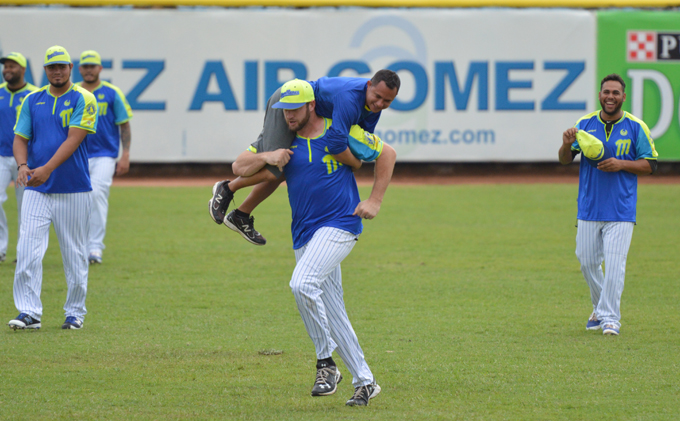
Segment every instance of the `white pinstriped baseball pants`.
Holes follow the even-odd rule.
[[[90,221],[88,245],[88,252],[96,251],[101,252],[105,247],[103,242],[106,232],[106,228],[108,209],[108,201],[110,189],[115,171],[116,163],[115,159],[110,157],[96,157],[88,159],[91,183],[93,188],[92,195],[92,211],[90,214]]]
[[[41,319],[43,310],[40,298],[42,282],[42,261],[48,246],[50,224],[53,224],[59,242],[68,289],[65,306],[65,317],[74,316],[82,321],[86,312],[85,304],[88,276],[87,244],[88,230],[88,217],[91,205],[91,196],[89,192],[62,194],[47,194],[26,189],[22,207],[22,222],[20,238],[17,248],[17,264],[14,282],[14,298],[17,309],[20,313],[26,313],[35,318]]]
[[[581,270],[590,289],[593,309],[602,325],[611,324],[620,329],[620,304],[624,285],[626,261],[632,238],[634,222],[607,222],[578,220],[578,225],[576,241],[576,254],[581,265]],[[604,274],[602,266],[603,261],[605,266]]]
[[[316,348],[317,359],[324,359],[330,357],[335,349],[353,376],[354,387],[373,383],[374,377],[365,360],[363,352],[347,315],[343,298],[342,280],[340,264],[351,251],[356,243],[357,235],[336,228],[324,227],[317,231],[306,245],[294,252],[297,263],[293,273],[290,285],[306,329]]]
[[[8,197],[6,189],[11,181],[16,181],[18,171],[16,162],[14,157],[6,157],[2,156],[0,159],[0,254],[6,254],[9,240],[9,233],[7,219],[3,207]],[[15,189],[18,213],[18,226],[20,231],[21,218],[20,217],[22,200],[24,188],[15,184]]]

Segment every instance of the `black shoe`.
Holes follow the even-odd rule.
[[[15,330],[20,329],[41,329],[41,324],[40,320],[35,319],[29,315],[25,313],[21,313],[14,319],[9,321],[8,325],[10,328]]]
[[[231,211],[224,219],[224,225],[240,234],[245,239],[252,244],[257,245],[266,245],[266,240],[259,232],[254,229],[254,217],[247,218],[236,215],[235,211]]]
[[[371,384],[362,386],[356,388],[353,396],[346,403],[346,405],[351,406],[366,406],[369,404],[369,400],[375,397],[379,394],[381,390],[380,386],[374,383],[375,384]]]
[[[220,181],[214,184],[212,191],[213,195],[209,202],[209,210],[211,218],[218,224],[222,224],[224,220],[226,212],[230,203],[233,199],[234,194],[227,186],[230,180],[223,180],[225,181]]]
[[[337,389],[337,385],[342,381],[342,376],[339,370],[334,366],[327,366],[322,368],[317,369],[316,381],[311,392],[312,396],[325,396],[334,394]]]

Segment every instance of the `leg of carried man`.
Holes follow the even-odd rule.
[[[75,328],[79,328],[82,324],[86,312],[85,303],[87,291],[88,274],[87,243],[89,226],[88,219],[91,209],[91,193],[86,191],[81,193],[55,194],[54,226],[59,242],[68,289],[67,296],[64,308],[66,318],[75,317],[78,322]]]
[[[274,192],[282,180],[282,173],[276,166],[267,165],[253,175],[256,178],[240,177],[233,181],[226,180],[216,183],[213,188],[213,195],[209,203],[210,216],[217,224],[221,223],[240,234],[243,238],[255,245],[265,245],[267,240],[254,229],[254,219],[250,215],[254,209]],[[282,110],[270,108],[280,100],[280,88],[268,100],[264,119],[263,128],[256,142],[251,145],[252,153],[270,152],[280,149],[289,149],[296,134],[289,129]],[[228,208],[235,192],[242,188],[255,185],[241,206],[227,214]]]
[[[603,325],[614,325],[615,329],[620,329],[620,303],[624,285],[626,261],[632,238],[634,224],[631,222],[607,222],[602,231],[604,245],[605,267],[604,281],[602,285],[602,293],[597,308],[597,313]]]

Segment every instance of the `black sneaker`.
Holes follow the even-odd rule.
[[[223,180],[225,181],[220,181],[214,184],[212,191],[213,195],[209,202],[209,210],[211,218],[218,224],[222,224],[224,220],[226,212],[230,203],[233,199],[234,194],[227,187],[229,180]]]
[[[81,329],[83,325],[83,322],[73,316],[67,316],[64,323],[62,326],[62,329]]]
[[[266,240],[259,232],[254,229],[254,217],[247,218],[236,215],[235,211],[231,211],[224,219],[224,225],[240,234],[245,239],[252,244],[257,245],[266,245]]]
[[[339,370],[334,366],[327,366],[322,368],[317,369],[316,381],[311,392],[312,396],[325,396],[334,394],[337,389],[337,385],[342,381],[342,376]]]
[[[355,388],[354,395],[346,403],[346,405],[351,406],[368,406],[370,399],[376,397],[380,393],[381,389],[379,385],[375,384],[370,384]]]
[[[35,319],[29,315],[25,313],[21,313],[14,319],[9,321],[8,325],[10,328],[15,330],[20,329],[41,329],[41,324],[40,320]]]

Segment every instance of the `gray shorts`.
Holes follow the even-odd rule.
[[[256,141],[251,146],[259,153],[273,151],[279,149],[289,149],[296,136],[295,132],[290,131],[286,122],[283,109],[273,109],[272,106],[279,101],[281,93],[280,88],[268,99],[264,119],[263,128]],[[283,174],[276,166],[267,165],[264,167],[271,172],[278,178]]]

